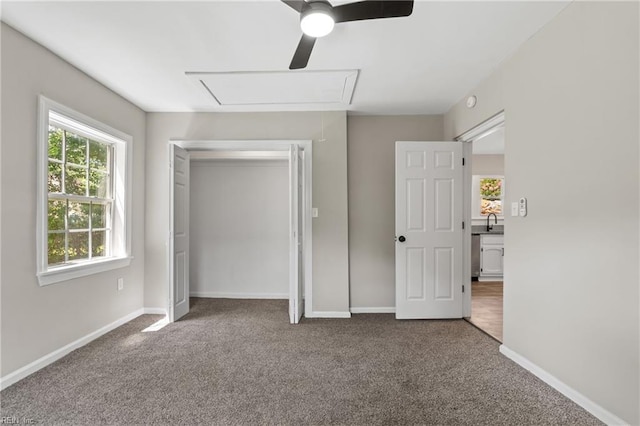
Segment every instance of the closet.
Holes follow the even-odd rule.
[[[195,297],[271,299],[288,299],[289,285],[289,203],[288,161],[281,158],[251,159],[198,159],[191,156],[190,210],[190,295]]]
[[[176,141],[170,143],[170,210],[168,251],[169,279],[168,318],[173,322],[189,312],[189,297],[250,298],[289,299],[289,322],[298,323],[304,311],[311,312],[312,280],[311,183],[312,141]]]

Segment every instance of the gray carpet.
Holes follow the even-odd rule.
[[[585,411],[500,354],[497,342],[464,321],[398,321],[388,314],[355,315],[352,319],[307,319],[297,326],[288,325],[287,301],[252,300],[192,299],[192,310],[184,319],[155,332],[141,333],[143,329],[162,317],[151,315],[141,316],[1,392],[1,415],[29,419],[46,424],[201,424],[224,425],[258,424],[449,425],[588,425],[600,423]]]

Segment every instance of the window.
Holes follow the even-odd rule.
[[[502,215],[502,179],[498,178],[481,178],[479,183],[480,185],[479,189],[480,193],[480,215],[485,216],[491,214]]]
[[[477,219],[484,218],[493,213],[500,217],[504,216],[503,215],[504,187],[504,180],[503,176],[486,176],[474,175],[472,178],[472,190],[473,218]]]
[[[41,286],[128,265],[130,260],[129,218],[127,153],[131,144],[131,137],[41,96],[39,121],[38,231],[38,275]]]

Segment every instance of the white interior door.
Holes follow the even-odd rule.
[[[171,206],[170,229],[170,251],[171,257],[169,274],[171,282],[169,320],[173,322],[189,312],[189,185],[190,163],[189,152],[171,143],[170,148],[171,182]]]
[[[300,191],[301,190],[300,183],[301,165],[299,147],[295,144],[290,145],[289,160],[290,206],[290,280],[289,309],[290,323],[297,324],[302,316],[303,308],[301,270],[301,244],[300,229],[301,213],[300,204],[301,200]]]
[[[462,142],[396,142],[396,319],[409,319],[462,318],[463,243],[463,199]]]

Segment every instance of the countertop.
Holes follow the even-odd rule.
[[[491,231],[487,231],[487,229],[486,225],[473,225],[471,231],[472,235],[488,234],[503,235],[504,233],[504,225],[496,225],[492,224],[492,229]]]

